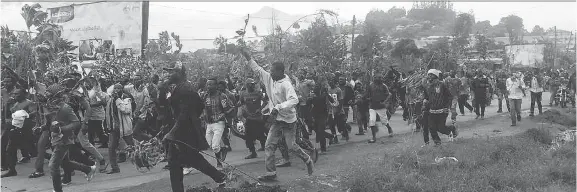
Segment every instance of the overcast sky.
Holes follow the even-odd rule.
[[[151,2],[151,16],[158,15],[171,15],[175,17],[181,16],[180,20],[190,16],[200,16],[205,15],[204,19],[224,19],[237,15],[241,16],[258,11],[264,6],[269,6],[292,15],[299,14],[308,14],[320,9],[330,9],[338,12],[342,18],[351,20],[353,15],[357,15],[357,19],[364,19],[365,15],[372,9],[381,9],[385,11],[394,6],[403,7],[408,10],[412,7],[412,2],[245,2],[241,3],[237,2]],[[477,21],[489,20],[493,26],[498,23],[500,18],[511,14],[515,14],[523,18],[526,29],[530,31],[534,25],[539,25],[546,29],[555,26],[562,29],[571,30],[576,30],[576,7],[577,3],[573,2],[454,2],[454,9],[459,12],[473,12]],[[18,12],[23,2],[2,2],[1,23],[15,29],[26,29]],[[45,3],[47,8],[49,5],[68,4],[68,3]],[[152,26],[157,23],[151,23]]]
[[[576,30],[576,7],[577,3],[573,2],[454,2],[454,9],[459,12],[468,12],[473,11],[477,21],[489,20],[493,26],[498,23],[501,18],[513,14],[517,15],[524,19],[525,28],[531,30],[534,25],[539,25],[545,28],[556,26],[563,29],[572,30]],[[365,15],[372,9],[381,9],[385,11],[394,6],[403,7],[408,10],[412,7],[413,2],[275,2],[269,3],[265,2],[229,3],[222,2],[218,3],[205,3],[201,2],[195,3],[165,3],[153,2],[151,8],[155,4],[161,6],[174,6],[183,7],[200,10],[205,10],[217,12],[223,12],[241,15],[257,11],[264,6],[270,6],[274,8],[290,14],[308,14],[320,9],[330,9],[338,12],[342,18],[352,19],[352,15],[357,15],[357,19],[364,19]]]

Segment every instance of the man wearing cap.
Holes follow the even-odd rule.
[[[262,151],[264,151],[266,139],[265,134],[264,121],[262,116],[261,107],[261,103],[263,99],[263,95],[261,91],[257,91],[255,88],[255,81],[251,78],[246,79],[246,90],[241,93],[240,98],[239,105],[242,106],[239,110],[242,117],[246,119],[245,128],[246,126],[246,145],[249,150],[251,154],[244,158],[247,159],[252,159],[257,157],[257,156],[254,144],[255,140],[259,140],[261,144]]]
[[[312,159],[296,142],[296,123],[297,119],[295,106],[299,103],[298,97],[292,84],[288,76],[284,74],[284,64],[280,62],[274,62],[269,73],[261,67],[251,58],[249,50],[244,48],[240,51],[248,61],[250,69],[257,74],[263,83],[269,99],[269,109],[271,109],[271,117],[276,117],[270,128],[266,142],[265,155],[265,161],[267,173],[258,179],[266,181],[276,180],[275,152],[280,139],[284,136],[288,145],[287,146],[291,152],[303,160],[307,166],[307,170],[309,175],[313,174],[314,164]]]
[[[427,73],[429,81],[428,87],[426,88],[423,101],[425,110],[423,112],[428,114],[428,119],[427,126],[424,127],[423,133],[425,144],[429,144],[429,131],[432,138],[436,145],[440,145],[441,141],[439,136],[438,131],[444,128],[446,121],[452,102],[452,97],[451,92],[446,85],[439,80],[440,70],[430,69]]]
[[[194,89],[191,83],[186,80],[186,75],[185,68],[180,62],[176,62],[173,68],[164,68],[170,72],[170,77],[167,83],[176,85],[175,89],[165,95],[172,109],[175,122],[171,127],[166,126],[163,132],[167,133],[164,137],[163,141],[167,143],[167,156],[169,167],[171,184],[173,192],[184,192],[183,178],[184,176],[183,167],[192,167],[209,176],[221,187],[225,186],[226,179],[226,175],[218,170],[208,162],[200,152],[209,148],[207,141],[202,134],[201,127],[200,117],[204,109],[204,104],[198,94]]]

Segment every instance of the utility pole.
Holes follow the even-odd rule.
[[[554,26],[554,58],[552,68],[556,66],[557,58],[557,33],[556,26]]]
[[[357,16],[353,15],[352,26],[352,31],[351,48],[351,56],[353,62],[354,60],[354,47],[355,31],[356,17]]]
[[[150,58],[146,58],[144,53],[145,53],[146,44],[148,43],[148,39],[149,15],[149,1],[143,1],[142,4],[142,27],[141,46],[141,59],[142,57],[145,61],[146,60]]]

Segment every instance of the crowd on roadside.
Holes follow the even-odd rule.
[[[485,119],[485,109],[496,96],[499,114],[504,112],[503,105],[510,114],[513,127],[522,119],[520,113],[521,99],[527,96],[531,98],[530,116],[535,115],[535,109],[542,114],[542,92],[551,91],[551,106],[560,87],[570,91],[571,101],[575,106],[575,72],[559,71],[543,72],[536,68],[527,73],[515,72],[489,72],[467,70],[445,71],[430,68],[416,84],[408,85],[404,81],[415,72],[406,74],[395,65],[369,79],[369,74],[358,71],[312,72],[303,70],[289,76],[285,74],[284,65],[279,62],[272,64],[270,71],[266,71],[253,60],[249,52],[242,50],[248,66],[256,75],[250,77],[206,77],[190,81],[186,76],[186,67],[178,62],[161,74],[139,73],[114,81],[99,77],[72,72],[60,77],[49,77],[47,81],[39,82],[23,79],[7,68],[3,68],[2,91],[2,178],[18,175],[17,165],[34,161],[36,170],[28,178],[37,178],[45,176],[44,163],[47,159],[55,192],[62,192],[62,186],[70,184],[75,170],[84,172],[88,181],[97,173],[120,174],[119,163],[126,162],[128,150],[139,141],[145,141],[155,137],[164,139],[164,149],[174,191],[183,191],[182,176],[196,169],[208,175],[223,186],[227,176],[221,171],[228,152],[232,150],[229,138],[234,135],[244,139],[249,153],[244,159],[257,158],[255,142],[259,142],[259,151],[265,151],[266,174],[258,178],[264,181],[276,179],[276,167],[291,167],[289,152],[306,162],[308,174],[312,174],[318,155],[326,152],[331,145],[348,141],[353,133],[358,136],[370,134],[369,143],[376,143],[378,130],[385,127],[390,137],[394,136],[394,128],[388,122],[401,106],[403,120],[415,126],[414,131],[423,133],[424,142],[427,146],[431,137],[435,145],[442,144],[438,132],[455,138],[458,134],[457,117],[467,112],[475,114],[477,119]],[[209,150],[215,154],[217,167],[212,166],[199,152]],[[280,162],[275,162],[274,154],[278,147],[283,157]],[[96,148],[107,148],[109,156],[106,160]],[[353,131],[351,124],[356,124],[358,129]],[[445,124],[450,116],[451,123]],[[347,119],[352,112],[352,120]],[[17,159],[19,150],[21,158]]]

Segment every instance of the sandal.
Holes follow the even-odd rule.
[[[29,174],[29,178],[37,178],[41,177],[45,175],[45,173],[41,172],[36,172],[32,173],[30,176]]]

